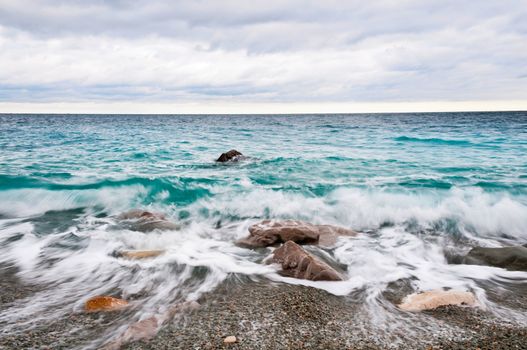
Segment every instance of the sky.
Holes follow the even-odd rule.
[[[223,1],[99,0],[0,0],[0,112],[195,113],[285,113],[443,111],[456,110],[527,110],[527,0],[388,0],[258,1],[236,0]]]

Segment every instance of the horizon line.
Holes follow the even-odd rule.
[[[288,103],[278,102],[239,102],[199,101],[178,103],[162,102],[151,103],[118,101],[112,102],[37,102],[32,103],[10,102],[0,102],[0,114],[90,114],[159,115],[241,115],[314,114],[353,114],[416,113],[511,112],[527,112],[527,100],[487,100],[485,101],[451,101],[407,102],[326,102],[317,103],[309,102],[292,102]]]

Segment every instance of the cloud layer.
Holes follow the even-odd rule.
[[[354,102],[527,100],[527,2],[515,0],[460,1],[382,0],[373,2],[359,1],[277,1],[255,2],[234,0],[216,1],[130,1],[0,0],[0,102],[102,102],[106,101],[175,102],[198,102],[203,101],[272,103],[329,102],[333,103]]]

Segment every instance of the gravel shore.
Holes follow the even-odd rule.
[[[423,313],[407,313],[390,309],[394,319],[381,320],[381,315],[372,315],[364,305],[366,301],[360,293],[344,297],[336,296],[315,288],[287,285],[273,285],[268,282],[239,284],[227,282],[215,291],[203,297],[201,308],[163,328],[154,339],[127,344],[126,349],[284,349],[505,349],[527,349],[527,325],[516,325],[505,323],[478,309],[458,307],[443,307]],[[237,343],[228,345],[223,343],[224,338],[232,335],[237,336]]]
[[[379,296],[373,303],[361,290],[346,296],[336,296],[315,288],[235,278],[226,281],[213,291],[201,296],[199,309],[180,314],[173,320],[164,326],[154,338],[126,344],[125,349],[307,349],[527,349],[527,325],[513,324],[497,318],[490,313],[477,308],[445,307],[420,313],[403,312],[394,307],[394,303],[412,290],[403,282],[390,287],[390,291]],[[108,330],[117,325],[128,322],[131,315],[129,311],[87,314],[73,312],[64,318],[36,324],[29,332],[0,333],[0,349],[71,349],[98,348],[107,340]],[[14,301],[29,296],[36,287],[22,285],[13,278],[3,283],[4,291],[0,308],[6,308]],[[236,336],[238,342],[224,345],[223,340],[228,336]],[[4,276],[8,276],[10,271],[3,269]],[[523,303],[522,295],[515,303]]]

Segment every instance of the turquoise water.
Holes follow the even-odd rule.
[[[527,243],[527,112],[507,113],[451,113],[429,114],[258,116],[8,115],[0,115],[0,262],[16,265],[23,281],[50,286],[37,294],[32,309],[21,303],[0,311],[0,320],[13,325],[26,317],[49,318],[80,309],[88,296],[111,292],[123,296],[146,295],[135,317],[156,313],[168,303],[186,299],[195,299],[231,275],[270,279],[284,283],[304,283],[344,296],[358,289],[377,297],[391,281],[412,277],[415,289],[458,288],[474,291],[486,308],[500,308],[487,299],[481,280],[492,280],[498,287],[503,280],[527,281],[527,274],[486,267],[447,264],[445,255],[465,252],[474,245],[497,246]],[[246,235],[248,226],[265,218],[294,219],[350,227],[362,233],[357,238],[341,239],[335,247],[313,251],[347,267],[346,282],[303,282],[280,277],[274,267],[260,263],[271,251],[250,251],[234,246],[233,241]],[[179,231],[140,233],[118,227],[114,216],[133,208],[161,211],[183,227]],[[167,255],[149,261],[131,262],[116,258],[111,252],[120,249],[167,249]],[[213,162],[223,152],[235,148],[250,158],[230,165]]]

